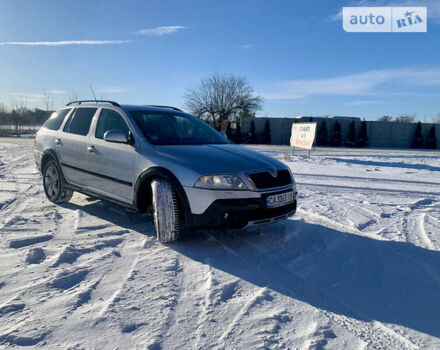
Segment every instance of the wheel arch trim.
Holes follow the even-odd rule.
[[[46,157],[50,157],[56,162],[58,167],[60,171],[61,179],[63,184],[66,184],[67,182],[64,175],[63,170],[60,163],[57,155],[55,151],[54,150],[50,148],[47,148],[42,151],[41,160],[41,173],[42,175],[44,171],[44,167],[47,162],[48,161],[44,162],[43,161]]]
[[[191,213],[189,203],[185,192],[183,187],[180,182],[177,178],[172,172],[167,169],[162,167],[156,166],[143,171],[138,177],[134,187],[134,206],[139,212],[140,210],[139,206],[141,193],[140,190],[145,181],[151,182],[152,179],[157,178],[162,178],[168,180],[175,189],[183,207],[184,211],[185,219],[190,221]]]
[[[49,148],[47,148],[43,150],[41,154],[41,171],[42,173],[44,169],[44,165],[43,160],[48,156],[52,158],[57,162],[58,166],[60,166],[60,165],[57,154],[56,153],[53,149]]]

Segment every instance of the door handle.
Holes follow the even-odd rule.
[[[56,139],[55,140],[55,144],[59,146],[63,145],[62,144],[61,140],[58,138]]]
[[[89,146],[87,147],[89,152],[92,153],[94,153],[96,150],[95,146],[91,145],[93,146]]]

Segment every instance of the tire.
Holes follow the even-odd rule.
[[[176,192],[168,181],[163,179],[154,179],[151,184],[152,190],[153,213],[156,236],[159,241],[164,243],[176,241],[180,235],[181,227],[181,219],[179,211],[178,198]]]
[[[65,188],[64,183],[62,176],[61,171],[56,161],[50,159],[46,164],[43,171],[43,185],[46,196],[51,202],[58,204],[68,202],[72,197],[73,191]]]

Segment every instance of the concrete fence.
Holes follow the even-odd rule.
[[[417,123],[380,122],[378,121],[367,121],[367,134],[369,147],[382,148],[401,148],[403,149],[410,148],[414,138]],[[289,145],[291,132],[291,127],[294,122],[311,122],[310,118],[254,118],[257,143],[261,143],[263,133],[266,121],[267,119],[270,123],[271,135],[271,144],[278,145]],[[342,145],[343,147],[348,137],[351,121],[347,120],[326,119],[327,132],[330,139],[334,126],[337,120],[341,125],[341,131]],[[440,150],[440,124],[422,123],[422,132],[424,144],[426,141],[430,130],[433,125],[436,129],[437,147]],[[241,126],[241,131],[244,137],[250,133],[250,129],[252,118],[243,118]],[[317,134],[324,119],[313,119],[312,121],[317,123]],[[356,138],[359,134],[361,121],[355,121]]]

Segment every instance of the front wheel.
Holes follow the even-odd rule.
[[[53,202],[58,204],[66,202],[70,200],[73,194],[73,191],[65,188],[63,183],[60,169],[58,165],[54,160],[49,160],[45,166],[43,172],[43,184],[45,193],[48,199]]]
[[[179,204],[177,194],[168,181],[164,179],[154,179],[151,184],[152,190],[152,196],[154,220],[156,235],[157,239],[162,242],[172,242],[178,239],[181,228],[181,220],[179,212]]]

